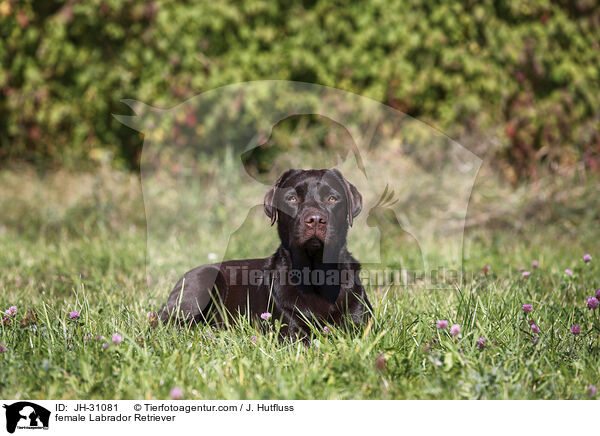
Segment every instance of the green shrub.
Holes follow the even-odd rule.
[[[137,166],[142,139],[139,134],[120,124],[110,114],[129,112],[119,99],[134,98],[155,106],[169,107],[206,90],[240,81],[266,79],[283,79],[318,83],[365,95],[419,118],[458,138],[482,132],[502,145],[497,149],[513,176],[534,175],[539,162],[552,166],[583,161],[589,168],[600,168],[600,66],[600,11],[596,0],[525,1],[379,0],[368,2],[333,1],[273,1],[149,2],[135,0],[39,1],[0,0],[0,157],[71,166],[115,157],[117,166]]]

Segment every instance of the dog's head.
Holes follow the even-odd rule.
[[[302,249],[309,253],[323,252],[325,247],[337,250],[345,245],[348,229],[362,209],[362,197],[354,185],[348,182],[337,169],[303,170],[290,169],[282,174],[265,196],[264,203],[265,214],[271,219],[271,224],[278,223],[279,236],[284,247],[294,250]]]

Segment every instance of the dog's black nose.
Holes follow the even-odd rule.
[[[326,225],[327,223],[327,219],[325,216],[318,214],[311,214],[305,217],[305,224],[310,228],[314,227],[318,225]]]

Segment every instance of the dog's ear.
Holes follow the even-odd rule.
[[[263,205],[265,213],[271,220],[271,226],[277,221],[278,217],[278,213],[275,201],[277,189],[279,189],[286,179],[287,179],[298,170],[293,169],[289,169],[282,174],[271,188],[267,192],[265,195]]]
[[[349,226],[352,227],[353,223],[353,218],[359,215],[362,209],[362,196],[354,185],[347,181],[338,169],[333,169],[332,171],[340,181],[344,189],[344,193],[346,198],[347,208],[347,221]]]

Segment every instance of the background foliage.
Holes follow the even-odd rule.
[[[73,167],[92,162],[109,161],[120,167],[137,167],[142,141],[140,135],[112,118],[111,113],[130,113],[120,99],[133,98],[155,106],[170,107],[206,90],[240,81],[267,79],[297,80],[332,86],[374,98],[429,123],[456,138],[485,138],[505,173],[515,182],[519,176],[535,176],[540,162],[550,167],[581,162],[590,169],[600,169],[600,68],[600,11],[597,0],[524,1],[378,0],[368,2],[290,1],[148,2],[136,0],[44,1],[0,0],[0,157],[4,162],[13,159]]]

